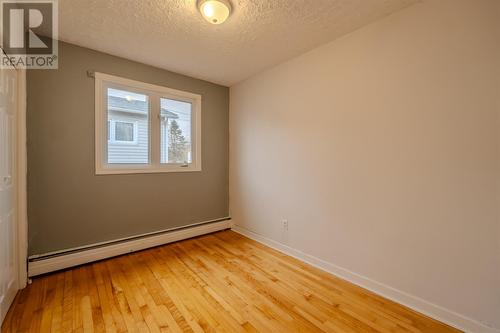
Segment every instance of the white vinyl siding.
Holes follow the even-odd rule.
[[[130,142],[122,142],[114,140],[108,140],[108,163],[113,164],[143,164],[149,162],[148,141],[149,143],[148,128],[148,120],[145,115],[135,114],[127,114],[123,112],[117,112],[109,111],[109,118],[116,122],[117,121],[129,122],[137,124],[137,140]],[[114,126],[113,122],[110,126]]]

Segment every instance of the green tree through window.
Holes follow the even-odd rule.
[[[168,135],[169,143],[168,154],[168,158],[170,162],[178,163],[182,163],[187,162],[187,151],[186,153],[187,143],[185,137],[184,137],[181,129],[176,121],[172,120],[170,123]]]

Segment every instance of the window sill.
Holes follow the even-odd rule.
[[[143,174],[166,173],[189,172],[200,172],[202,171],[200,166],[196,166],[191,166],[186,167],[176,166],[154,167],[140,167],[136,168],[128,166],[116,167],[104,167],[96,168],[95,173],[97,175],[132,174]]]

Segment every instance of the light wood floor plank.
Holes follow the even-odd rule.
[[[306,264],[231,231],[223,231],[67,270],[36,278],[32,284],[18,294],[2,326],[2,333],[33,332],[110,332],[193,333],[216,332],[260,332],[264,333],[323,332],[347,333],[374,332],[446,333],[459,331],[398,304]]]

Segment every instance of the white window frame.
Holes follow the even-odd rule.
[[[179,172],[188,172],[201,171],[201,99],[201,95],[165,87],[96,72],[95,77],[95,171],[96,175],[117,174],[152,173]],[[107,88],[121,89],[149,96],[149,164],[107,164],[108,128],[107,103]],[[191,103],[192,107],[191,122],[191,136],[192,162],[188,164],[180,163],[172,163],[164,164],[160,163],[160,127],[161,123],[160,110],[160,98],[176,100]]]
[[[110,129],[108,144],[110,143],[124,145],[137,145],[138,143],[138,123],[137,121],[133,121],[119,120],[112,119],[107,121],[111,122],[109,127]],[[129,141],[123,140],[117,140],[116,137],[116,123],[120,123],[131,124],[133,125],[133,140]]]

